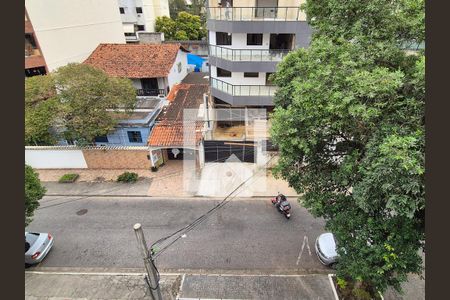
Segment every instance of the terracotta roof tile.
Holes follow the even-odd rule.
[[[208,85],[204,84],[182,84],[175,85],[171,90],[168,97],[171,96],[171,103],[161,112],[156,121],[156,125],[154,126],[148,141],[148,146],[181,146],[185,144],[185,140],[188,141],[189,146],[195,146],[201,139],[202,135],[201,130],[203,126],[203,121],[193,120],[187,124],[183,124],[183,109],[198,109],[203,102],[203,94],[208,91]],[[184,136],[185,132],[188,136]]]
[[[188,53],[180,44],[100,44],[84,62],[85,63],[101,69],[111,76],[131,78],[142,78],[165,77],[169,74],[170,70],[174,63],[179,49]]]

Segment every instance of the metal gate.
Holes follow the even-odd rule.
[[[255,143],[252,141],[219,141],[216,140],[212,141],[204,141],[205,158],[205,162],[218,162],[233,161],[237,161],[255,163],[256,151]]]

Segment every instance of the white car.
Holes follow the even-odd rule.
[[[318,257],[322,264],[330,267],[334,267],[338,260],[339,256],[336,250],[336,242],[333,233],[323,233],[316,239],[315,246],[315,250]]]
[[[25,232],[25,264],[28,265],[36,264],[42,261],[48,253],[52,247],[54,240],[52,236],[48,233]]]

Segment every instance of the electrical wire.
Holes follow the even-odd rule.
[[[231,192],[218,204],[189,224],[167,236],[164,237],[158,240],[151,245],[150,249],[153,253],[153,248],[157,245],[178,234],[182,232],[184,234],[190,231],[206,219],[210,215],[215,211],[225,205],[231,200],[237,196],[237,194],[230,199],[229,200],[230,196],[234,193],[251,179],[259,172],[255,172],[255,173],[240,184]],[[154,256],[156,258],[162,253],[169,247],[182,237],[180,234],[176,239],[158,251]],[[269,163],[275,156],[272,156],[266,163],[267,166]]]

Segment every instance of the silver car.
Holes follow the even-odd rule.
[[[28,265],[36,264],[42,261],[48,253],[52,247],[54,241],[53,237],[49,234],[45,233],[25,232],[25,264]]]
[[[315,246],[315,250],[318,257],[322,264],[327,266],[334,267],[339,258],[338,254],[336,250],[336,242],[334,237],[332,233],[323,233],[316,239]]]

